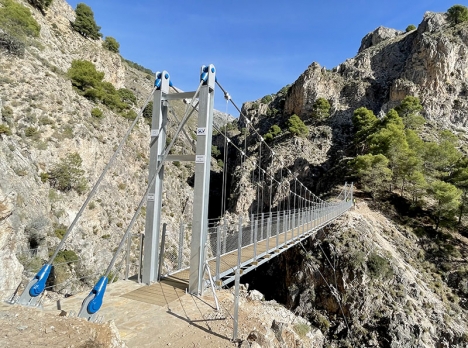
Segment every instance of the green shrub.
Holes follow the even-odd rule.
[[[322,331],[323,335],[327,333],[331,325],[327,317],[316,311],[315,311],[312,315],[310,319],[311,322]]]
[[[284,95],[286,95],[288,92],[291,86],[289,85],[288,85],[284,87],[278,92]]]
[[[79,3],[75,11],[76,13],[76,17],[75,22],[72,23],[72,28],[83,36],[89,38],[96,40],[102,37],[102,34],[99,32],[101,28],[96,24],[94,17],[94,13],[90,7],[83,3]]]
[[[261,100],[261,103],[266,104],[272,101],[273,99],[274,98],[270,95],[268,95],[264,96]]]
[[[107,277],[108,281],[108,283],[112,283],[118,281],[118,274],[117,274],[112,271],[111,271]]]
[[[65,234],[67,230],[67,226],[63,225],[64,224],[59,224],[54,227],[54,234],[57,238],[62,239]]]
[[[120,45],[116,40],[115,38],[111,37],[106,37],[102,45],[103,47],[104,48],[110,51],[115,53],[119,53],[119,49]]]
[[[0,124],[0,135],[3,134],[7,135],[8,136],[12,134],[11,129],[7,126],[3,124]]]
[[[25,136],[28,137],[33,137],[38,134],[38,131],[36,127],[27,127],[24,132]]]
[[[137,113],[133,110],[129,110],[127,111],[122,113],[122,116],[127,119],[129,120],[133,120],[137,117]]]
[[[100,85],[104,77],[104,73],[97,71],[93,63],[85,60],[73,60],[70,68],[67,73],[68,77],[72,80],[72,85],[81,91],[86,91],[92,88],[98,88]]]
[[[216,158],[221,155],[221,151],[219,150],[217,146],[213,145],[212,144],[211,151],[211,155],[215,158]]]
[[[84,176],[85,171],[81,168],[82,164],[82,160],[79,154],[75,152],[69,154],[53,167],[49,173],[49,181],[52,187],[62,191],[67,191],[74,190],[81,194],[87,189],[87,182]]]
[[[151,100],[144,109],[142,115],[143,117],[147,119],[151,119],[152,117],[153,106],[153,102]]]
[[[2,117],[3,119],[7,120],[13,118],[13,109],[9,106],[4,106],[1,111]]]
[[[0,28],[4,30],[9,35],[15,38],[23,40],[27,37],[38,37],[40,32],[40,26],[32,16],[30,10],[24,6],[12,0],[0,0],[1,7],[0,8]]]
[[[306,336],[310,331],[310,327],[308,324],[304,323],[295,323],[293,327],[294,330],[302,339],[306,337]]]
[[[134,94],[131,90],[124,88],[120,88],[122,89],[117,90],[117,94],[119,95],[122,102],[125,103],[130,106],[136,105],[137,100],[135,95]]]
[[[65,126],[63,130],[62,137],[65,139],[72,139],[74,137],[73,128],[72,126],[68,125],[66,126]]]
[[[416,29],[416,26],[412,24],[411,24],[406,28],[406,32],[408,32],[412,31]]]
[[[323,98],[318,98],[314,103],[312,107],[312,115],[313,117],[318,119],[322,119],[326,118],[330,116],[330,111],[331,107],[329,102],[327,99]]]
[[[309,130],[302,120],[296,115],[294,113],[289,119],[287,123],[288,123],[289,130],[293,135],[303,137],[307,137],[309,134]]]
[[[369,271],[370,276],[374,279],[381,278],[386,278],[392,275],[393,271],[391,267],[389,261],[375,253],[371,253],[368,258],[367,263],[367,267]]]
[[[146,73],[150,75],[151,75],[149,79],[151,80],[153,77],[153,75],[155,75],[151,70],[140,65],[139,64],[129,60],[122,58],[127,64],[133,68],[137,69],[138,70]]]
[[[103,111],[98,108],[93,108],[91,111],[91,115],[96,118],[102,118],[103,116]]]
[[[43,262],[41,258],[36,256],[37,257],[29,257],[23,254],[24,255],[18,255],[17,258],[20,263],[24,266],[25,271],[30,271],[28,272],[36,273],[40,270],[43,265]]]
[[[49,174],[45,172],[42,172],[40,175],[41,180],[44,184],[45,183],[49,180]]]
[[[28,1],[31,5],[35,7],[44,15],[45,15],[45,12],[48,8],[52,2],[52,0],[28,0]]]
[[[41,116],[39,119],[39,125],[53,125],[55,123],[54,120],[46,116]]]
[[[69,264],[73,262],[75,262],[79,260],[79,258],[75,252],[71,250],[63,250],[59,251],[54,261],[54,263],[58,264],[59,263],[65,263]]]
[[[468,21],[468,8],[462,5],[455,5],[448,9],[447,14],[448,19],[451,24],[454,25],[464,22]]]
[[[266,133],[263,137],[266,142],[271,142],[273,139],[273,135],[270,133]]]
[[[276,125],[271,126],[268,132],[264,135],[264,139],[268,142],[272,141],[275,137],[281,133],[281,129],[278,125],[274,124]]]

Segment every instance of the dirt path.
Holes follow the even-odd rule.
[[[221,310],[216,311],[214,297],[208,291],[202,298],[185,294],[161,306],[154,305],[122,297],[122,295],[143,286],[131,281],[120,281],[109,286],[106,292],[104,303],[99,313],[104,316],[104,321],[110,321],[110,324],[96,324],[72,317],[60,317],[56,302],[46,303],[43,311],[19,306],[3,304],[0,308],[0,347],[92,347],[188,347],[238,347],[240,343],[232,341],[233,333],[233,296],[230,290],[217,291]],[[303,321],[276,303],[246,299],[247,293],[243,292],[240,299],[238,337],[245,341],[251,332],[257,332],[262,340],[274,343],[277,338],[271,328],[273,320],[284,323],[289,327],[288,337],[294,342],[299,338],[293,331],[294,324]],[[86,292],[60,301],[62,310],[78,312]]]

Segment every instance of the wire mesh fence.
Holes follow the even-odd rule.
[[[239,218],[239,221],[235,222],[224,220],[213,221],[208,230],[206,249],[206,255],[211,271],[215,276],[216,280],[220,281],[227,274],[234,274],[235,269],[246,267],[251,264],[256,264],[259,260],[263,260],[273,253],[278,252],[291,244],[295,243],[311,233],[321,228],[333,220],[351,207],[352,203],[350,199],[337,203],[322,203],[306,208],[286,211],[254,214],[247,219]]]

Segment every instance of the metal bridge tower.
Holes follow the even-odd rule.
[[[157,174],[157,169],[161,162],[165,148],[166,136],[167,114],[168,110],[167,103],[164,99],[164,95],[169,94],[169,75],[165,70],[161,73],[157,73],[155,85],[160,84],[154,93],[151,130],[149,177],[148,182],[151,182],[153,177],[155,177],[154,183],[150,188],[147,198],[147,210],[145,228],[144,253],[142,276],[142,281],[148,284],[159,279],[158,271],[159,255],[159,245],[161,233],[160,229],[161,221],[162,196],[164,172],[163,164]]]
[[[162,194],[164,174],[164,168],[160,161],[195,161],[194,207],[193,212],[189,285],[188,292],[199,295],[203,289],[203,274],[205,258],[204,249],[207,237],[209,192],[213,115],[215,83],[215,69],[213,65],[201,67],[201,84],[198,96],[199,104],[196,151],[195,155],[182,156],[178,155],[168,155],[165,151],[167,115],[167,104],[169,100],[193,98],[197,92],[169,94],[170,81],[168,72],[157,73],[157,84],[159,79],[159,86],[154,95],[151,135],[149,176],[150,180],[156,175],[155,183],[150,189],[147,199],[147,204],[142,281],[148,284],[158,280],[160,276],[159,271],[160,256],[161,220]],[[174,139],[178,136],[181,128],[186,120],[183,120]],[[162,168],[156,173],[158,167]]]

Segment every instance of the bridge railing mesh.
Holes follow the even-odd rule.
[[[353,203],[349,200],[336,203],[327,203],[301,209],[254,215],[236,222],[224,220],[214,223],[209,227],[207,237],[207,257],[211,271],[218,280],[226,274],[231,273],[239,267],[243,267],[256,261],[268,257],[268,255],[280,250],[320,229],[350,208]]]

